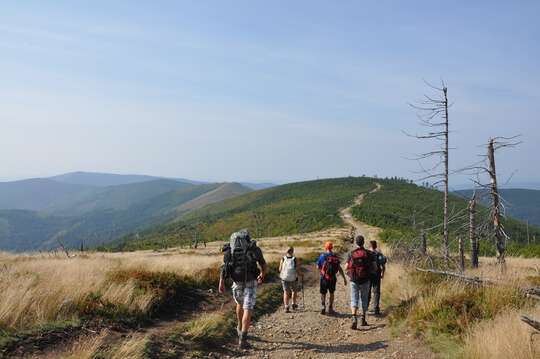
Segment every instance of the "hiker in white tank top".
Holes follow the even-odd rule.
[[[298,292],[299,291],[298,280],[299,273],[298,272],[298,261],[294,254],[294,247],[289,247],[285,256],[281,258],[279,267],[280,277],[282,281],[283,291],[284,292],[283,297],[284,306],[286,312],[290,312],[290,308],[289,304],[292,298],[292,309],[295,310],[298,308],[297,302]]]

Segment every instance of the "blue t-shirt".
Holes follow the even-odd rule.
[[[332,252],[324,252],[326,253],[321,253],[317,261],[317,265],[319,269],[322,269],[322,267],[324,263],[325,262],[327,257],[335,254]],[[323,277],[322,273],[320,276]]]

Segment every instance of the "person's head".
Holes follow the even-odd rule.
[[[333,248],[333,243],[331,241],[327,241],[324,246],[324,247],[327,252],[331,252]]]
[[[361,235],[357,235],[355,239],[355,242],[358,247],[363,247],[365,242],[365,240],[363,236]]]
[[[293,256],[294,252],[294,248],[291,246],[289,247],[288,248],[286,254],[287,252],[287,255]]]
[[[371,240],[370,243],[371,250],[372,249],[374,250],[377,249],[377,241],[373,240]]]

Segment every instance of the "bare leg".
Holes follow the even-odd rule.
[[[251,319],[253,310],[245,310],[243,311],[242,326],[242,331],[243,333],[247,333],[251,323]]]
[[[292,304],[295,305],[297,304],[297,298],[298,292],[294,291],[292,291]]]
[[[329,298],[329,308],[332,309],[333,309],[334,299],[334,293],[330,293]]]
[[[289,305],[290,294],[288,290],[284,290],[283,299],[284,306],[287,308]]]
[[[240,332],[242,331],[242,322],[244,314],[244,312],[242,306],[239,304],[237,304],[236,307],[236,312],[238,324],[237,327]]]

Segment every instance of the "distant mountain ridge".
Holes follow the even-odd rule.
[[[56,248],[61,244],[67,247],[92,246],[106,243],[120,236],[158,224],[182,214],[209,204],[249,192],[251,188],[235,183],[199,183],[148,176],[99,174],[79,172],[48,178],[0,183],[0,250],[23,251]]]
[[[38,178],[25,180],[9,182],[0,182],[0,209],[15,209],[41,211],[47,210],[50,206],[77,198],[82,195],[91,191],[91,187],[78,184],[67,184],[44,178]]]
[[[118,185],[122,185],[149,181],[157,179],[158,177],[143,175],[129,175],[105,173],[85,172],[73,172],[50,177],[49,179],[59,182],[69,184],[74,184],[90,186],[102,187]]]
[[[526,189],[510,189],[502,188],[500,192],[507,214],[523,221],[529,221],[530,224],[540,226],[540,190]],[[477,192],[481,204],[488,206],[490,202],[490,198],[487,191],[486,190]],[[473,190],[469,189],[454,192],[463,197],[468,198],[472,197]]]
[[[129,184],[144,182],[161,179],[164,180],[173,180],[185,183],[194,184],[201,184],[210,183],[212,182],[194,180],[183,178],[174,178],[154,176],[145,175],[123,174],[116,174],[92,172],[87,172],[77,171],[51,177],[47,178],[64,183],[93,186],[107,186]],[[254,190],[263,189],[275,186],[275,184],[267,182],[237,182]]]
[[[136,189],[154,190],[156,195],[160,192],[160,187],[169,186],[170,191],[177,186],[189,184],[194,185],[207,184],[211,183],[181,178],[169,178],[145,175],[100,173],[78,171],[45,178],[37,178],[6,182],[0,182],[0,209],[15,209],[35,211],[45,211],[50,214],[65,214],[74,209],[73,214],[78,214],[93,209],[91,202],[96,202],[97,199],[92,200],[93,197],[101,196],[104,202],[113,202],[112,198],[106,199],[111,190],[107,187],[131,185],[131,194],[137,196],[144,196]],[[247,183],[239,183],[253,190],[268,188],[275,185],[268,183]],[[102,204],[95,203],[96,208],[117,208],[113,205],[109,206]],[[124,203],[135,202],[138,198],[132,200],[125,198]],[[153,186],[140,185],[152,181]],[[124,187],[124,191],[129,191],[129,187]],[[120,196],[120,192],[115,192],[115,196]],[[148,197],[153,193],[147,193]]]

